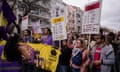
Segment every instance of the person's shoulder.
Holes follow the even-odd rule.
[[[96,44],[90,49],[96,49],[97,45]]]
[[[106,45],[105,44],[104,49],[108,51],[113,51],[114,50],[112,45],[110,44],[111,45]]]
[[[102,47],[105,48],[113,48],[112,44],[106,44]]]
[[[67,50],[72,51],[72,49],[67,46],[66,49]]]

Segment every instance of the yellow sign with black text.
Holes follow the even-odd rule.
[[[53,18],[52,20],[52,24],[57,24],[63,22],[64,22],[65,18],[64,20],[64,17],[60,17],[56,18]]]

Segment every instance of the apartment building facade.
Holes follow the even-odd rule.
[[[67,26],[68,32],[80,32],[81,31],[82,19],[83,15],[83,11],[78,7],[70,5],[67,6],[68,12],[67,16],[68,20]]]

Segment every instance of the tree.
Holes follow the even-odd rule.
[[[12,25],[11,23],[10,30],[10,34],[13,30],[15,26],[16,27],[19,34],[21,30],[20,31],[20,26],[22,21],[22,17],[23,17],[29,14],[31,10],[35,8],[35,4],[37,1],[41,1],[39,0],[7,0],[9,4],[11,1],[12,5],[11,3],[10,5],[13,10],[18,10],[16,9],[21,10],[22,10],[23,14],[24,15],[18,15],[18,24],[15,22],[14,21]]]
[[[24,11],[23,10],[23,15],[20,17],[23,17],[29,14],[32,9],[36,8],[35,3],[41,0],[21,0],[23,1],[19,1],[18,8],[22,8]]]
[[[23,17],[27,15],[31,12],[31,10],[36,8],[36,7],[35,3],[41,0],[20,0],[22,1],[18,0],[18,9],[22,11],[24,13],[22,15],[18,15],[19,19],[18,22],[20,25],[22,21],[22,17]]]

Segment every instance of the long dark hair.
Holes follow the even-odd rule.
[[[51,34],[52,36],[52,33],[50,29],[51,28],[46,27],[48,28],[44,28],[48,30],[50,36]]]
[[[18,34],[14,33],[16,34],[12,34],[9,38],[4,48],[4,55],[7,59],[9,61],[18,61],[21,57],[21,52],[17,49],[19,48],[18,43],[19,39],[20,39]]]
[[[61,41],[61,47],[67,46],[67,39],[65,39]],[[66,43],[66,45],[63,45],[64,40]]]

